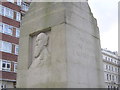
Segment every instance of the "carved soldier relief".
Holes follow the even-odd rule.
[[[35,40],[35,43],[33,53],[33,60],[31,65],[30,68],[34,68],[38,66],[43,62],[47,60],[48,56],[48,51],[47,47],[48,41],[48,37],[45,33],[42,33],[38,34]]]

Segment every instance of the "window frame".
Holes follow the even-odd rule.
[[[18,55],[19,51],[19,45],[15,45],[15,54]],[[17,50],[18,48],[18,52]]]
[[[0,51],[2,51],[2,52],[6,52],[6,53],[12,53],[12,43],[0,40],[1,43],[1,48],[0,48]],[[10,46],[9,46],[10,45]],[[9,48],[8,48],[9,47]]]
[[[3,24],[4,23],[0,22],[0,33],[3,33]]]
[[[21,0],[17,0],[17,5],[20,6],[21,6],[22,2]]]
[[[21,21],[21,13],[16,11],[16,21]]]
[[[14,62],[14,72],[17,72],[17,62]]]
[[[2,71],[11,71],[11,61],[6,60],[2,60]],[[5,67],[3,67],[3,62],[5,65]],[[10,67],[9,68],[7,67],[9,64]]]
[[[19,38],[20,36],[20,29],[18,28],[16,28],[16,35],[15,36]]]
[[[11,9],[6,7],[4,7],[4,16],[5,16],[9,18],[13,19],[14,13],[15,12]]]
[[[6,24],[3,23],[2,26],[3,24],[3,30],[1,31],[5,34],[10,35],[12,36],[13,32],[13,26]]]
[[[29,5],[26,3],[22,2],[21,7],[22,10],[27,11],[29,10]]]

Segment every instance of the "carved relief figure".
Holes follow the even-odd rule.
[[[31,68],[37,67],[37,66],[41,64],[41,62],[43,62],[47,60],[48,54],[47,46],[48,42],[48,36],[44,33],[39,33],[41,34],[37,35],[35,42],[34,51],[34,56],[33,54],[34,59],[30,67]]]

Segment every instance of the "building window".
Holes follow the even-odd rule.
[[[113,66],[113,71],[114,73],[115,69]]]
[[[15,61],[14,66],[14,72],[18,71],[17,70],[17,63]]]
[[[117,72],[117,68],[115,68],[115,72]]]
[[[11,62],[6,60],[3,60],[2,63],[2,70],[5,71],[10,71],[11,69]]]
[[[0,14],[2,15],[13,19],[13,17],[14,13],[13,15],[13,10],[9,8],[5,7],[1,5],[0,6]]]
[[[2,6],[0,4],[0,15],[2,15]]]
[[[2,22],[0,22],[0,30],[1,34],[2,32],[3,27]]]
[[[30,6],[26,3],[22,2],[22,6],[21,9],[25,11],[28,11],[29,7]]]
[[[2,49],[2,41],[0,39],[0,52]]]
[[[114,62],[116,63],[116,59]]]
[[[0,41],[0,46],[1,44],[0,51],[11,53],[12,49],[12,44],[8,42],[2,41]]]
[[[8,35],[12,35],[13,31],[13,26],[8,25],[1,22],[0,23],[0,32]]]
[[[1,86],[1,90],[6,89],[6,84],[2,84]]]
[[[118,77],[116,75],[116,83],[118,81]]]
[[[14,0],[8,0],[6,1],[14,3]]]
[[[120,82],[120,76],[119,74],[118,78],[119,84]]]
[[[21,0],[17,0],[17,5],[21,6]]]
[[[0,60],[0,70],[2,70],[2,60]]]
[[[107,57],[105,57],[106,59],[107,61]]]
[[[108,65],[106,65],[106,71],[108,69]]]
[[[20,35],[20,31],[17,27],[16,29],[16,37],[19,37]]]
[[[114,82],[114,75],[112,75],[112,79]]]
[[[109,65],[109,70],[111,70],[110,67]]]
[[[112,90],[112,85],[111,88]]]
[[[19,45],[15,45],[15,54],[19,55],[18,54],[19,50]]]
[[[4,13],[4,8],[1,4],[0,6],[0,14],[3,15]]]
[[[112,70],[113,72],[113,68],[112,66]]]
[[[8,24],[3,24],[3,33],[10,35],[12,35],[12,32],[13,26],[7,25]]]
[[[109,75],[110,79],[111,81],[111,75]]]
[[[112,58],[111,61],[112,62],[113,62]]]
[[[16,20],[19,21],[21,20],[21,13],[17,12],[16,13]]]
[[[107,73],[107,80],[109,80],[109,75]]]
[[[8,17],[13,19],[13,10],[8,8],[4,7],[4,15]]]

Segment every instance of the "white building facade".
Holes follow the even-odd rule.
[[[105,84],[106,88],[118,88],[120,84],[119,81],[120,83],[120,72],[119,74],[120,70],[119,67],[120,61],[118,56],[116,52],[112,52],[106,49],[102,49],[102,56],[103,58],[102,57],[103,61],[104,66],[103,64],[104,70],[104,76]]]

